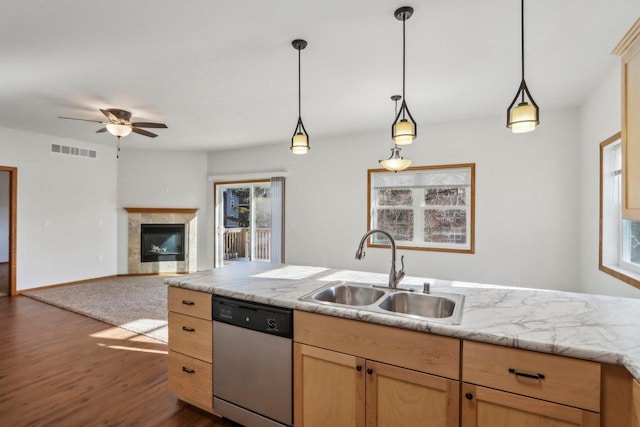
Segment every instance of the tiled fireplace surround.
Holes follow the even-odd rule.
[[[196,271],[197,239],[197,219],[196,214],[198,209],[186,208],[143,208],[127,207],[123,208],[128,212],[128,274],[189,273]],[[185,261],[141,262],[140,252],[141,248],[141,224],[185,224]]]

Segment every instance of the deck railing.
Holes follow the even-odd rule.
[[[224,259],[228,260],[238,258],[250,258],[250,235],[249,228],[226,228],[224,234]],[[270,261],[270,242],[271,230],[267,228],[257,228],[255,231],[255,260]]]

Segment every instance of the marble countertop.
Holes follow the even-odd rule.
[[[301,297],[333,281],[387,285],[388,276],[383,274],[331,269],[311,266],[275,265],[264,263],[237,263],[217,269],[168,278],[165,283],[174,286],[278,306],[465,339],[625,366],[636,379],[640,380],[640,300],[596,295],[510,287],[410,277],[405,278],[398,287],[421,289],[423,281],[431,282],[431,292],[457,293],[465,295],[462,319],[458,326],[386,314],[369,312],[355,308],[300,301]]]

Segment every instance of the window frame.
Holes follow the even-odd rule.
[[[605,195],[605,159],[609,155],[605,152],[611,144],[621,143],[621,133],[618,132],[600,143],[599,156],[600,167],[599,174],[600,187],[599,202],[599,270],[632,286],[640,289],[640,274],[637,270],[637,266],[630,264],[623,260],[622,251],[622,245],[623,235],[621,194],[619,202],[620,205],[617,214],[619,216],[615,231],[607,231],[607,233],[617,233],[612,237],[605,235],[605,222],[607,222],[604,205]],[[605,251],[608,253],[615,253],[614,262],[605,262]],[[604,248],[608,245],[614,245],[614,248]],[[607,255],[606,258],[611,258],[611,255]],[[611,243],[605,243],[606,240]]]
[[[444,246],[438,246],[438,243],[432,243],[428,246],[408,245],[396,242],[398,249],[442,252],[475,254],[475,163],[465,163],[463,164],[454,164],[410,167],[402,171],[395,173],[399,175],[404,173],[420,171],[441,171],[445,172],[450,169],[469,169],[469,192],[468,199],[469,203],[467,210],[469,217],[467,235],[469,241],[466,248],[453,247],[449,244],[441,244]],[[393,174],[385,169],[369,169],[367,175],[367,230],[369,231],[373,228],[374,210],[373,196],[374,198],[373,179],[373,174]],[[367,247],[378,248],[388,248],[391,244],[381,243],[374,243],[373,235],[367,239]],[[419,210],[424,214],[426,208]],[[417,209],[414,203],[413,210]],[[424,220],[423,223],[422,228],[424,228]]]

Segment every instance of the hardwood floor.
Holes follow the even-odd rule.
[[[21,426],[161,426],[230,427],[238,425],[214,416],[182,402],[167,387],[167,344],[22,296],[0,298],[0,425],[16,427]]]

